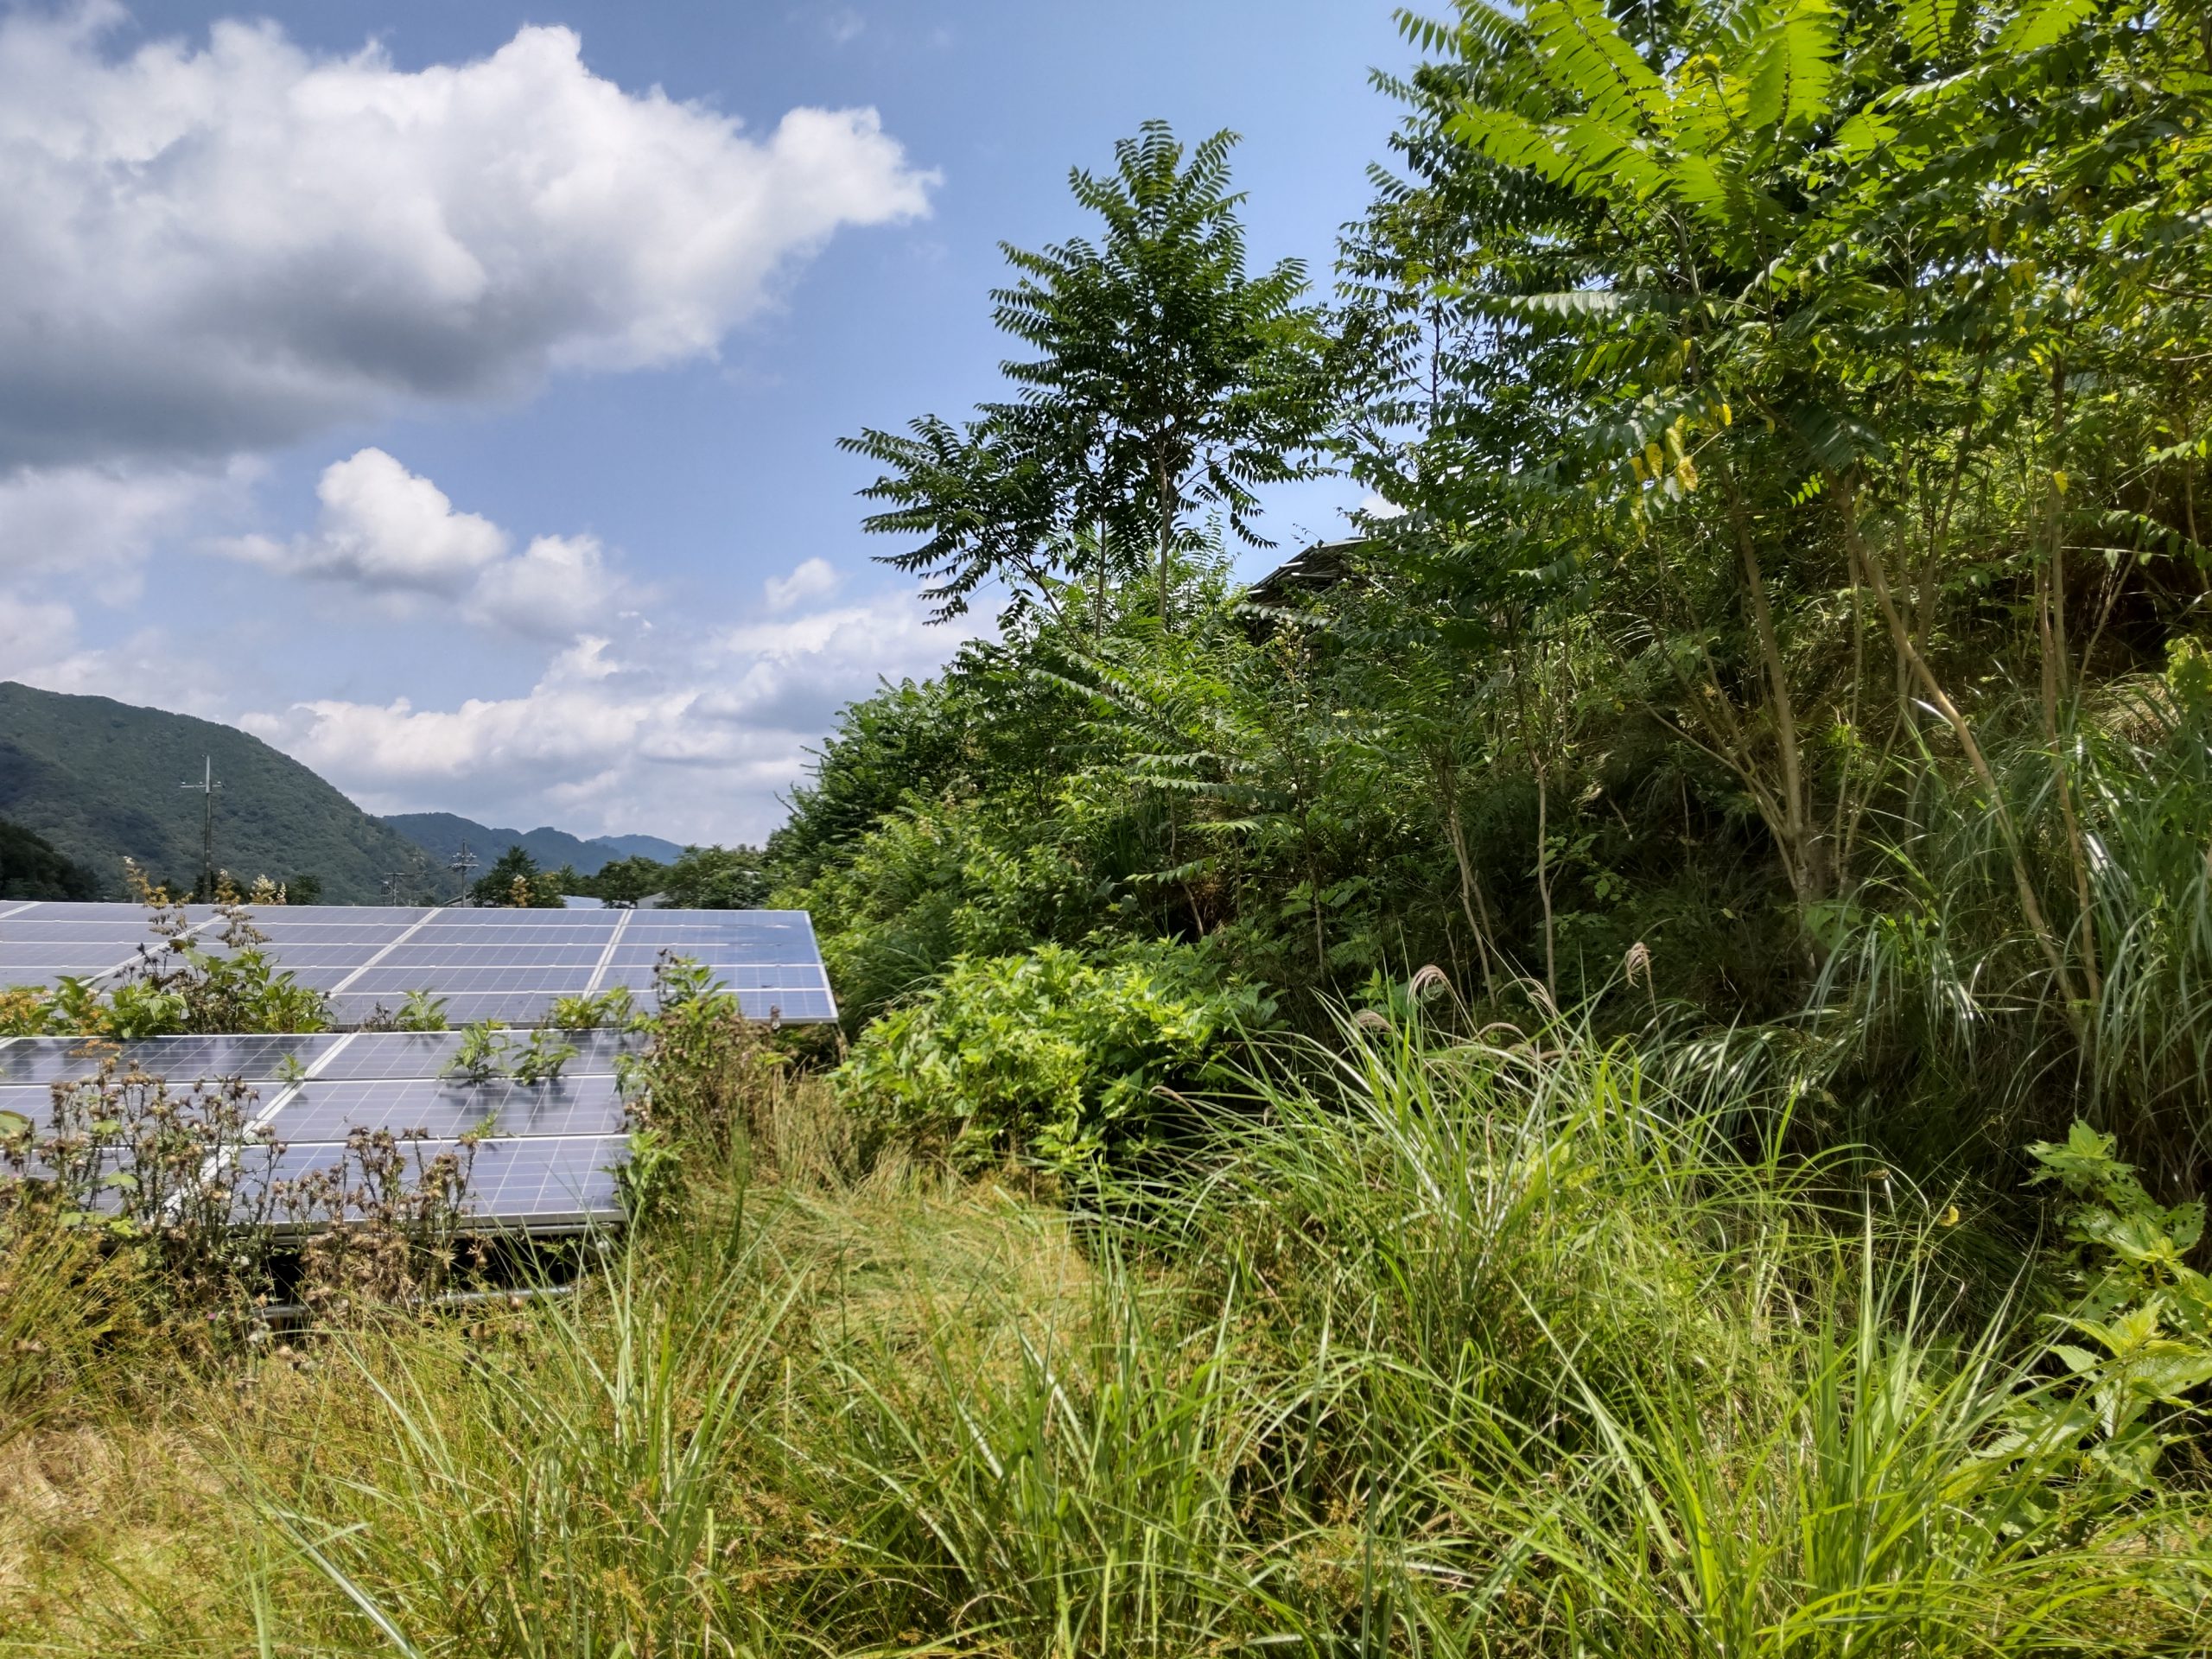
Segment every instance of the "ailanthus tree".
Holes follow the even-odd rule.
[[[1230,188],[1231,134],[1217,133],[1187,151],[1163,123],[1118,143],[1112,173],[1072,172],[1075,199],[1102,223],[1097,240],[1080,237],[1034,251],[1005,248],[1018,280],[994,295],[998,327],[1037,355],[1002,365],[1014,391],[959,426],[930,416],[899,434],[870,428],[843,444],[888,469],[863,495],[890,505],[865,522],[868,530],[928,538],[886,562],[927,578],[942,615],[957,614],[976,588],[995,578],[1014,586],[1016,612],[1038,604],[1058,613],[1057,585],[1090,577],[1096,621],[1103,623],[1109,588],[1150,561],[1162,626],[1172,620],[1178,563],[1203,545],[1209,511],[1249,544],[1267,545],[1255,529],[1258,487],[1307,475],[1338,408],[1327,336],[1300,261],[1285,260],[1256,275],[1248,272],[1240,195]]]
[[[1413,31],[1440,59],[1402,86],[1415,113],[1402,147],[1411,176],[1389,188],[1354,250],[1354,275],[1402,390],[1441,362],[1457,395],[1400,450],[1370,441],[1367,464],[1410,516],[1395,534],[1459,546],[1497,569],[1500,592],[1568,562],[1589,568],[1583,592],[1615,631],[1643,706],[1732,777],[1770,835],[1808,938],[1821,935],[1856,885],[1851,859],[1872,792],[1940,726],[1986,801],[2027,930],[2065,1001],[2095,995],[2087,855],[2063,766],[2052,789],[2071,880],[2053,889],[1988,756],[1974,707],[1939,634],[1973,582],[2018,590],[2030,612],[2046,740],[2056,761],[2090,608],[2069,581],[2069,542],[2125,545],[2132,566],[2190,532],[2145,491],[2122,520],[2067,481],[2114,467],[2112,446],[2084,447],[2085,414],[2127,429],[2142,359],[2120,343],[2145,309],[2196,302],[2184,157],[2200,153],[2205,56],[2196,22],[2171,10],[2076,0],[1891,8],[1794,0],[1657,9],[1540,0],[1517,16],[1479,3]]]

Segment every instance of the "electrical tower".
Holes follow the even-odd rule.
[[[448,867],[459,878],[460,885],[459,903],[467,903],[471,876],[480,862],[464,839],[458,851],[449,861]]]
[[[213,817],[214,796],[224,785],[212,776],[212,757],[203,756],[203,779],[197,782],[188,780],[180,785],[181,790],[202,791],[205,798],[203,819],[203,866],[201,890],[211,903],[215,896],[215,875],[213,855]]]

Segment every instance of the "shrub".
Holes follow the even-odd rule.
[[[148,929],[161,944],[142,949],[135,963],[104,989],[99,978],[63,976],[51,991],[28,986],[0,991],[0,1035],[79,1034],[126,1041],[181,1033],[311,1033],[326,1028],[330,1013],[324,995],[276,965],[261,949],[268,940],[253,925],[251,912],[226,875],[219,880],[216,908],[222,925],[216,952],[195,944],[187,907],[127,863],[126,874],[133,891],[149,912]],[[277,892],[264,882],[256,893]]]
[[[940,983],[871,1024],[836,1077],[842,1096],[864,1119],[947,1152],[957,1164],[976,1168],[1005,1158],[1027,1158],[1066,1173],[1137,1156],[1162,1140],[1159,1090],[1214,1080],[1226,1044],[1237,1032],[1270,1020],[1274,1006],[1254,989],[1224,987],[1192,947],[1158,943],[1095,957],[1049,944],[1025,955],[958,959]]]
[[[512,1075],[518,1082],[532,1085],[556,1082],[566,1064],[579,1053],[575,1046],[562,1040],[555,1029],[542,1029],[533,1033],[513,1060]]]
[[[394,1304],[434,1297],[449,1287],[459,1255],[479,1135],[462,1135],[451,1149],[431,1151],[424,1131],[355,1128],[334,1163],[275,1186],[272,1196],[288,1223],[305,1233],[300,1254],[299,1294],[321,1316],[343,1313],[358,1304]],[[481,1265],[480,1249],[470,1265]]]
[[[462,1040],[445,1068],[444,1076],[470,1084],[482,1084],[507,1074],[511,1058],[509,1041],[502,1030],[492,1020],[481,1020],[462,1027]]]
[[[425,1130],[353,1129],[334,1163],[287,1179],[274,1173],[286,1148],[259,1120],[256,1091],[235,1077],[179,1088],[108,1056],[92,1077],[54,1084],[46,1122],[0,1109],[0,1298],[14,1297],[26,1312],[0,1307],[0,1411],[57,1365],[82,1375],[86,1346],[121,1319],[123,1289],[137,1312],[166,1326],[174,1344],[196,1354],[274,1293],[279,1233],[299,1242],[297,1291],[321,1314],[353,1305],[433,1295],[448,1286],[456,1263],[479,1135],[462,1135],[454,1148],[434,1150]],[[71,1307],[69,1343],[48,1365],[45,1339],[16,1336],[35,1310]]]
[[[22,986],[0,989],[0,1038],[44,1033],[48,1029],[51,1000],[48,993],[36,987]]]
[[[22,1115],[0,1111],[0,1220],[34,1218],[65,1231],[102,1236],[140,1256],[155,1299],[174,1310],[196,1313],[239,1306],[264,1288],[276,1196],[268,1173],[279,1147],[257,1119],[255,1094],[240,1080],[229,1077],[175,1090],[164,1079],[120,1067],[111,1055],[93,1077],[53,1085],[48,1121],[43,1128]]]
[[[623,1057],[617,1062],[637,1149],[646,1153],[650,1168],[671,1173],[688,1150],[723,1158],[739,1145],[777,1091],[785,1057],[766,1040],[776,1027],[747,1020],[735,995],[714,984],[711,970],[691,960],[664,952],[655,968],[657,1014],[643,1025],[650,1038],[642,1055]],[[645,1186],[633,1183],[632,1206]]]
[[[407,993],[401,1008],[393,1018],[393,1028],[399,1031],[420,1033],[439,1032],[449,1029],[446,999],[419,989]]]
[[[629,1029],[641,1018],[632,993],[626,987],[617,986],[596,994],[580,994],[556,998],[543,1023],[550,1030],[610,1029]]]
[[[886,817],[859,841],[839,868],[782,898],[812,915],[831,980],[837,987],[849,1032],[930,982],[957,957],[995,956],[1023,950],[1039,941],[1079,937],[1096,921],[1099,895],[1067,849],[1027,826],[1005,823],[969,803],[915,801]]]

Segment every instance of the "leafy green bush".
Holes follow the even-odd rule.
[[[495,1023],[488,1020],[469,1023],[462,1027],[462,1041],[444,1070],[445,1076],[469,1084],[482,1084],[507,1074],[511,1056],[508,1039]]]
[[[855,842],[845,863],[787,896],[812,914],[833,983],[837,986],[849,1029],[928,983],[957,957],[995,956],[1017,951],[1039,940],[1080,936],[1095,918],[1096,896],[1069,851],[1034,825],[1010,823],[968,802],[912,800],[885,817]]]
[[[535,859],[521,845],[511,846],[470,888],[472,903],[484,907],[561,908],[564,905],[560,878],[555,872],[541,871]]]
[[[649,1035],[643,1052],[620,1055],[616,1065],[632,1129],[631,1150],[638,1166],[624,1178],[623,1199],[634,1221],[664,1215],[673,1203],[685,1160],[694,1153],[705,1153],[710,1163],[726,1159],[743,1144],[779,1090],[786,1057],[766,1040],[775,1026],[747,1020],[735,994],[716,985],[712,970],[695,960],[664,952],[655,969],[655,1014],[632,1026]]]
[[[762,907],[767,900],[768,885],[758,851],[747,847],[691,846],[671,864],[661,868],[652,887],[642,887],[637,895],[604,891],[615,865],[600,872],[603,897],[639,896],[655,890],[663,892],[671,908],[747,909]],[[638,882],[645,879],[642,867],[650,861],[631,860]]]
[[[605,1029],[628,1029],[643,1018],[628,988],[617,985],[597,994],[581,994],[556,998],[544,1022],[548,1028],[558,1030]]]
[[[63,976],[51,992],[34,986],[0,991],[0,1035],[92,1035],[121,1042],[186,1033],[247,1032],[306,1033],[324,1029],[328,1008],[322,995],[278,968],[258,950],[248,947],[224,957],[188,947],[152,974],[119,979],[105,990],[94,978]]]
[[[407,993],[401,1007],[393,1020],[393,1028],[401,1031],[423,1033],[448,1030],[450,1027],[446,1012],[448,1000],[419,989]]]
[[[2206,1206],[2200,1198],[2169,1208],[2146,1193],[2132,1165],[2115,1157],[2115,1140],[2076,1120],[2065,1143],[2039,1142],[2028,1148],[2041,1167],[2031,1184],[2056,1182],[2075,1200],[2063,1213],[2081,1300],[2062,1322],[2072,1340],[2055,1342],[2051,1349],[2070,1374],[2071,1385],[2022,1403],[2013,1427],[2024,1445],[2050,1443],[2081,1459],[2081,1473],[2126,1493],[2151,1491],[2164,1449],[2178,1441],[2194,1442],[2203,1421],[2205,1385],[2212,1381],[2212,1281],[2183,1259],[2202,1236]]]
[[[1027,1158],[1068,1173],[1137,1155],[1160,1139],[1157,1090],[1211,1080],[1233,1036],[1271,1020],[1274,1005],[1254,988],[1224,986],[1195,949],[1166,943],[1128,948],[1100,958],[1050,944],[1022,955],[957,959],[940,983],[872,1023],[835,1077],[844,1098],[865,1120],[946,1151],[957,1164],[975,1168],[1007,1157]]]
[[[534,1031],[514,1060],[512,1075],[518,1082],[531,1085],[556,1082],[566,1064],[579,1053],[575,1046],[561,1039],[557,1032],[548,1028]]]

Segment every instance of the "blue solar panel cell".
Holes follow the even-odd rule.
[[[10,918],[5,924],[4,937],[10,940],[31,943],[111,943],[130,947],[149,937],[142,917],[131,914],[88,921],[49,920],[41,917]]]
[[[358,1080],[439,1077],[448,1070],[466,1037],[460,1031],[433,1033],[373,1033],[172,1036],[117,1044],[94,1039],[44,1037],[0,1039],[0,1086],[35,1086],[91,1077],[110,1058],[119,1076],[136,1072],[180,1084],[234,1077],[257,1083],[287,1083],[305,1077]],[[620,1055],[641,1052],[647,1039],[639,1033],[589,1030],[562,1033],[561,1039],[577,1051],[563,1068],[564,1077],[613,1076]],[[522,1053],[529,1039],[518,1032],[506,1039],[504,1065]]]
[[[0,1084],[0,1114],[7,1114],[35,1126],[42,1126],[48,1121],[51,1102],[50,1090],[44,1086],[35,1086],[11,1081]]]
[[[496,1137],[621,1134],[624,1128],[623,1107],[612,1077],[568,1077],[537,1085],[502,1079],[473,1086],[435,1079],[313,1081],[289,1092],[264,1120],[276,1139],[289,1142],[341,1141],[352,1129],[423,1131],[434,1138],[449,1139],[470,1134]]]
[[[450,1067],[465,1038],[461,1032],[450,1031],[434,1033],[364,1033],[345,1040],[315,1073],[320,1077],[363,1079],[440,1077]],[[566,1077],[613,1075],[619,1056],[641,1051],[645,1039],[640,1035],[613,1031],[578,1031],[562,1033],[563,1039],[578,1051],[563,1069]],[[520,1052],[527,1039],[519,1033],[508,1038],[507,1059]]]
[[[336,1036],[311,1034],[253,1035],[168,1036],[121,1045],[78,1038],[23,1038],[0,1045],[0,1082],[41,1084],[92,1077],[111,1058],[119,1076],[134,1072],[165,1079],[179,1086],[219,1077],[271,1078],[288,1068],[288,1058],[308,1066],[320,1052],[340,1040]]]
[[[774,1008],[787,1021],[834,1020],[835,1007],[808,917],[802,912],[552,911],[287,907],[264,909],[253,918],[276,963],[328,998],[341,1025],[369,1020],[416,991],[447,999],[448,1018],[524,1022],[543,1019],[556,998],[622,986],[649,1007],[654,969],[666,951],[700,961],[758,1019]],[[143,914],[133,906],[34,902],[0,912],[0,984],[51,985],[60,975],[93,976],[120,972],[160,943],[146,932]],[[213,912],[191,912],[196,947],[219,950]]]
[[[416,1141],[404,1147],[406,1173],[415,1179],[441,1154],[451,1154],[462,1160],[467,1173],[461,1208],[466,1214],[492,1227],[527,1231],[566,1230],[619,1220],[620,1213],[615,1173],[627,1154],[626,1141],[620,1135],[492,1139],[467,1150],[449,1141]],[[320,1171],[335,1169],[353,1175],[343,1143],[289,1143],[251,1175],[290,1185]],[[361,1219],[366,1194],[353,1191],[343,1219]],[[336,1218],[318,1209],[298,1218],[305,1225],[322,1225]]]

